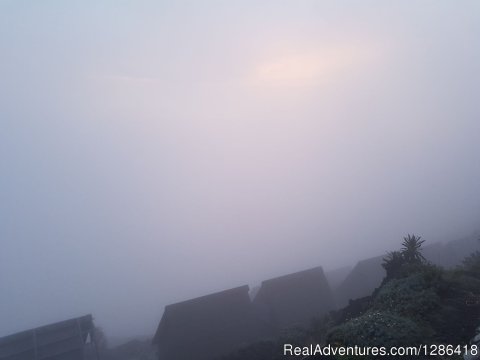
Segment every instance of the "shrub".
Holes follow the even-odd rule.
[[[437,309],[441,301],[434,287],[429,283],[421,273],[404,278],[391,280],[381,288],[373,303],[373,309],[379,311],[387,311],[416,320],[420,320],[424,321],[428,318],[428,314]]]
[[[327,337],[327,342],[333,345],[357,346],[409,346],[419,344],[424,340],[422,331],[416,323],[410,319],[391,312],[383,311],[371,311],[359,317],[352,319],[341,325],[334,327],[329,333]]]

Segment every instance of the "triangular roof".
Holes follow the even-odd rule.
[[[74,360],[83,358],[84,345],[89,335],[91,336],[94,329],[92,315],[88,315],[71,319],[51,324],[20,332],[0,338],[0,359],[3,360],[46,360],[69,359]]]
[[[345,279],[336,290],[336,298],[338,306],[341,307],[347,305],[349,300],[363,297],[371,294],[381,283],[386,274],[385,270],[382,266],[384,255],[382,255],[359,261]]]
[[[161,320],[154,337],[153,342],[158,345],[161,358],[170,359],[174,358],[179,360],[188,359],[209,359],[229,352],[258,339],[259,327],[254,315],[249,296],[249,287],[247,285],[184,301],[166,306]]]
[[[321,316],[333,309],[334,306],[332,293],[321,266],[293,273],[263,281],[260,289],[254,300],[255,305],[262,306],[267,312],[274,331],[277,331],[294,325],[303,326],[308,325],[313,318]]]
[[[351,272],[352,268],[351,266],[345,266],[343,267],[342,267],[331,270],[325,272],[325,275],[330,286],[333,292],[343,281],[344,281],[350,272]]]

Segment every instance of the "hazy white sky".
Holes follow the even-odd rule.
[[[417,2],[351,1],[0,1],[0,297],[0,335],[90,312],[110,336],[151,335],[168,303],[318,265],[330,270],[397,247],[405,234],[415,232],[429,241],[452,239],[477,230],[480,211],[480,101],[480,3],[476,1],[427,1]]]

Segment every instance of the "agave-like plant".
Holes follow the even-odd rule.
[[[426,240],[421,240],[421,236],[415,236],[413,233],[412,235],[408,234],[404,239],[402,246],[401,253],[406,262],[411,263],[420,263],[426,261],[425,257],[421,254],[422,245]]]

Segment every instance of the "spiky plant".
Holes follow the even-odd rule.
[[[401,253],[404,259],[408,263],[421,263],[426,261],[425,257],[421,254],[422,245],[426,240],[421,240],[421,236],[415,236],[413,233],[412,235],[408,234],[404,239],[402,246]]]

